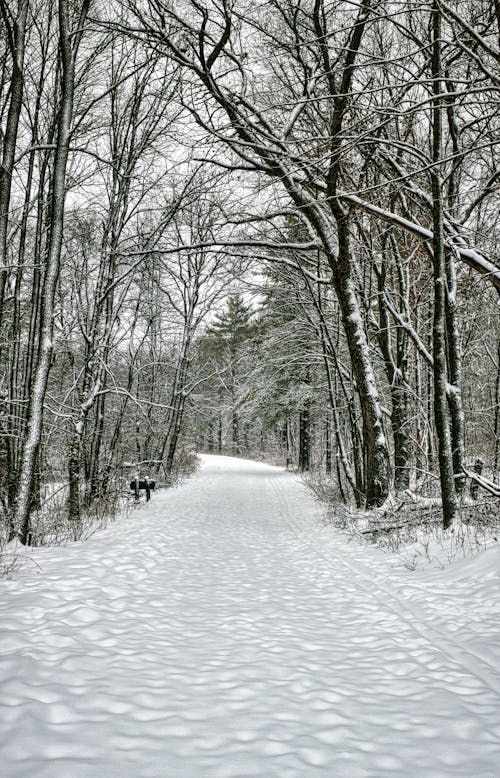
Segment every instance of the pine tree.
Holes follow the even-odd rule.
[[[218,384],[219,404],[228,406],[231,432],[231,452],[238,455],[242,453],[242,434],[239,407],[241,403],[241,385],[242,375],[241,364],[245,343],[251,340],[255,331],[255,326],[252,319],[252,309],[245,301],[242,295],[237,293],[228,297],[227,306],[214,320],[207,331],[207,338],[216,361],[219,380]],[[222,448],[222,431],[223,421],[221,407],[219,413],[218,427],[219,449]]]

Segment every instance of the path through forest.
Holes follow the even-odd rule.
[[[351,544],[322,522],[320,510],[296,476],[260,463],[207,455],[199,472],[184,486],[155,494],[151,503],[87,541],[60,548],[33,550],[17,580],[0,582],[0,762],[4,778],[304,778],[321,775],[342,778],[406,776],[496,778],[500,773],[500,682],[498,549],[444,572],[418,574],[391,567],[391,560],[379,552]]]

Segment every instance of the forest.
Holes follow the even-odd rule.
[[[169,486],[193,468],[196,450],[249,457],[311,473],[337,503],[371,511],[389,504],[433,504],[445,529],[483,504],[490,519],[498,516],[500,452],[500,369],[498,191],[500,5],[497,1],[277,0],[0,0],[0,546],[15,538],[27,546],[80,537],[84,526],[117,511],[136,474]]]

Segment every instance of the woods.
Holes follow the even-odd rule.
[[[42,528],[51,515],[75,538],[87,517],[115,510],[131,471],[173,483],[196,449],[250,456],[320,474],[344,503],[375,510],[391,497],[440,498],[443,526],[450,527],[471,495],[467,480],[476,466],[475,499],[497,497],[500,456],[500,356],[498,236],[498,70],[500,19],[498,8],[485,0],[430,3],[322,0],[214,1],[126,0],[106,5],[93,0],[0,0],[0,516],[2,543],[17,537],[23,544],[51,542],[59,530]]]

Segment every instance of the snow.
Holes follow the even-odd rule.
[[[500,289],[500,268],[481,254],[477,249],[466,246],[463,237],[454,233],[445,240],[446,246],[455,251],[463,262],[478,272],[487,276],[496,287]],[[432,231],[395,213],[382,208],[370,202],[364,200],[353,194],[341,193],[339,198],[357,206],[366,212],[379,216],[382,220],[400,227],[426,242],[434,237]]]
[[[500,727],[499,552],[497,548],[443,571],[411,572],[395,568],[382,552],[350,543],[323,522],[320,509],[295,474],[260,463],[204,455],[200,471],[184,486],[155,494],[151,502],[86,542],[24,551],[27,558],[16,580],[0,582],[0,761],[5,778],[280,778],[444,777],[494,778],[500,774]]]

